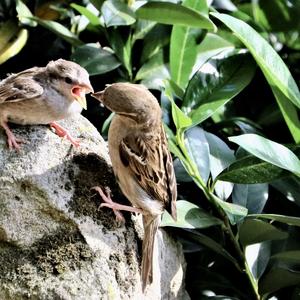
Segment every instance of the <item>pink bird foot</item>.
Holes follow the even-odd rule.
[[[51,128],[54,128],[56,134],[60,137],[66,138],[68,140],[76,147],[79,147],[80,145],[79,141],[73,138],[67,130],[62,127],[62,126],[55,122],[51,122],[50,125]]]
[[[112,209],[116,217],[116,220],[118,224],[124,224],[125,220],[121,212],[120,213],[121,210],[126,211],[140,213],[142,213],[142,210],[131,206],[122,205],[118,203],[113,202],[111,198],[111,192],[109,188],[105,186],[105,189],[106,195],[100,187],[97,186],[92,188],[92,189],[97,191],[105,203],[101,203],[100,208],[103,207],[107,207]]]
[[[10,150],[16,149],[18,152],[21,148],[19,144],[24,143],[25,143],[25,141],[21,139],[16,138],[12,131],[10,129],[6,122],[1,122],[1,124],[0,124],[4,129],[7,136],[7,142]]]

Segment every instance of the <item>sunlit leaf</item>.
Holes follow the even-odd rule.
[[[137,16],[142,19],[150,20],[165,24],[176,25],[182,25],[201,28],[206,29],[215,30],[215,26],[213,22],[209,18],[203,14],[178,4],[167,2],[162,2],[156,1],[154,2],[148,2],[136,11]]]
[[[177,216],[177,221],[175,222],[171,216],[166,212],[164,213],[161,224],[162,227],[167,226],[177,227],[184,228],[206,228],[212,226],[219,225],[223,224],[221,220],[211,215],[206,212],[201,208],[194,204],[184,200],[180,200],[176,202]]]
[[[229,140],[237,144],[253,155],[261,159],[279,167],[290,171],[300,176],[300,162],[296,155],[289,149],[282,145],[255,134],[245,134],[239,136],[233,137],[229,137]]]

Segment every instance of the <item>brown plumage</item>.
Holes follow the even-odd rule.
[[[60,120],[81,112],[82,107],[86,108],[85,93],[94,91],[93,90],[89,80],[89,75],[85,69],[73,62],[60,59],[58,60],[49,62],[46,67],[34,67],[8,77],[0,82],[0,124],[4,129],[8,138],[8,144],[10,149],[14,148],[19,149],[21,140],[17,139],[9,128],[7,122],[10,122],[23,125],[44,124],[49,124],[56,129],[57,134],[61,136],[65,136],[75,145],[79,144],[59,125],[55,121]]]
[[[122,191],[136,209],[136,211],[143,213],[144,237],[142,251],[142,262],[141,273],[143,289],[153,281],[153,251],[155,236],[164,208],[176,219],[176,205],[177,189],[171,154],[168,149],[166,137],[161,119],[161,109],[156,99],[144,86],[127,83],[117,83],[109,86],[102,92],[91,95],[98,99],[108,108],[115,113],[109,131],[108,139],[110,156],[115,175]],[[115,209],[127,210],[122,205],[116,204],[109,200],[103,199],[108,202],[104,205]],[[134,211],[131,206],[129,211]]]

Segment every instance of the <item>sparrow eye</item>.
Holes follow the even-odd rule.
[[[70,77],[65,77],[65,82],[68,84],[72,84],[73,81],[72,80]]]

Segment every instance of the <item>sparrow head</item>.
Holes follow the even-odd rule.
[[[93,92],[93,89],[90,82],[88,72],[82,67],[76,63],[61,59],[55,61],[51,61],[47,64],[46,69],[47,74],[50,79],[51,83],[56,89],[69,99],[78,101],[81,106],[86,110],[87,106],[85,95],[86,93]]]
[[[161,120],[161,110],[157,100],[150,92],[145,86],[139,84],[123,83],[115,83],[106,87],[104,91],[99,92],[91,94],[93,97],[99,100],[109,109],[115,113],[133,120],[137,123],[142,124],[151,121]]]

